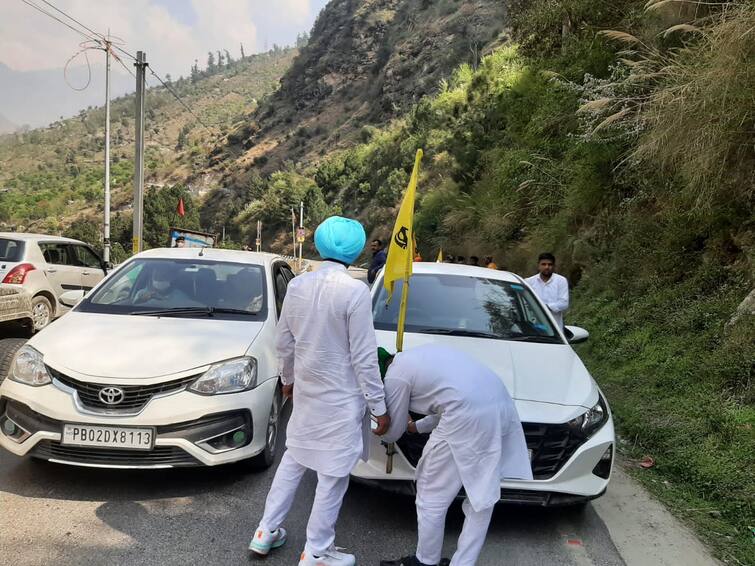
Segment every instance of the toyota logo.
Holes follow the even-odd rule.
[[[117,387],[111,387],[105,387],[100,390],[98,395],[100,400],[105,404],[110,405],[116,405],[120,403],[124,400],[125,395],[123,390]]]

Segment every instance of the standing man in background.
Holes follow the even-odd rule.
[[[373,326],[371,297],[367,286],[349,275],[346,268],[363,253],[366,237],[363,227],[356,221],[336,216],[326,219],[315,231],[315,245],[324,262],[318,270],[298,276],[289,285],[277,329],[276,348],[280,362],[284,396],[293,395],[293,407],[287,430],[286,450],[278,467],[266,501],[263,517],[249,545],[249,550],[262,557],[285,543],[287,534],[282,525],[291,508],[301,479],[308,469],[317,472],[317,488],[307,528],[307,539],[299,566],[355,566],[355,556],[337,551],[334,544],[336,524],[351,471],[361,457],[366,460],[370,425],[369,412],[378,421],[374,434],[383,435],[390,425],[378,363],[376,339]]]
[[[538,261],[538,269],[539,273],[530,277],[525,280],[530,286],[535,293],[548,308],[551,312],[562,329],[564,325],[563,318],[563,313],[569,308],[569,287],[567,279],[561,275],[555,273],[555,268],[556,260],[553,254],[547,252],[539,254]]]
[[[368,283],[371,285],[375,280],[378,273],[386,263],[387,255],[381,240],[376,239],[371,242],[371,250],[373,254],[373,258],[370,266],[368,270]]]

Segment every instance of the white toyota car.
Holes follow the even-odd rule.
[[[547,506],[582,504],[603,494],[610,479],[615,447],[614,427],[608,405],[598,386],[570,345],[587,339],[587,332],[577,327],[559,328],[546,308],[521,278],[511,273],[476,267],[438,263],[415,263],[410,285],[404,342],[405,349],[431,342],[446,344],[469,353],[498,373],[514,399],[522,422],[529,450],[534,481],[504,480],[501,484],[501,501]],[[428,436],[407,433],[393,446],[383,446],[377,436],[373,438],[368,462],[360,462],[351,474],[359,480],[402,492],[412,492],[415,468]],[[397,283],[393,299],[387,307],[381,276],[373,287],[374,322],[379,344],[394,352],[401,284]]]
[[[65,316],[35,336],[19,349],[0,388],[0,445],[11,452],[66,464],[111,468],[158,468],[223,464],[242,460],[254,467],[267,467],[274,461],[281,403],[278,366],[274,346],[274,329],[289,281],[295,276],[286,262],[273,255],[238,251],[194,248],[149,250],[130,259],[97,286]],[[84,294],[81,290],[64,294],[61,300],[73,304]]]

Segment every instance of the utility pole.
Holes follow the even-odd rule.
[[[109,39],[104,41],[106,58],[106,69],[105,90],[106,102],[105,107],[106,111],[105,124],[105,169],[104,192],[104,220],[103,243],[103,259],[106,264],[110,262],[110,253],[111,249],[110,234],[111,225],[110,212],[111,205],[110,184],[110,73],[111,43]]]
[[[299,269],[301,272],[303,260],[303,250],[304,234],[304,230],[303,217],[304,211],[303,200],[300,203],[300,224],[299,229],[300,227],[299,244]]]
[[[256,251],[259,252],[261,251],[262,241],[262,224],[261,220],[257,220],[257,228],[256,247]]]
[[[144,140],[145,88],[145,72],[148,65],[146,61],[146,54],[142,51],[137,51],[136,72],[135,134],[135,156],[134,161],[135,165],[134,184],[133,219],[133,242],[132,251],[135,255],[143,250],[143,209],[144,187]]]
[[[291,208],[292,228],[292,232],[293,252],[293,256],[296,257],[296,217],[295,212],[293,207]]]

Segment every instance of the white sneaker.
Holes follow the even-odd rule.
[[[329,550],[321,556],[315,556],[310,552],[306,550],[301,554],[299,566],[356,566],[356,560],[354,555],[343,553],[333,549]]]
[[[249,550],[260,556],[265,556],[273,549],[281,547],[287,541],[287,533],[285,529],[281,527],[274,531],[270,531],[260,528],[257,529],[249,545]]]

